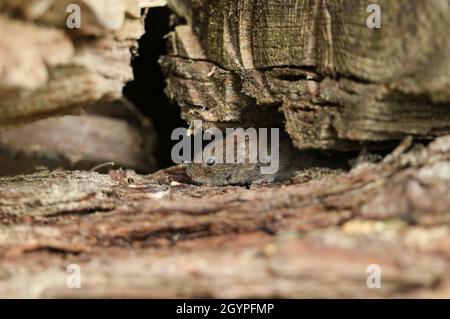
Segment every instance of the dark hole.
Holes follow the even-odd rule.
[[[306,75],[304,74],[280,74],[278,77],[280,80],[294,82],[302,80],[306,80]]]
[[[171,141],[171,134],[173,130],[178,127],[185,127],[186,123],[181,119],[179,110],[176,105],[171,104],[164,93],[164,89],[165,85],[163,76],[158,63],[158,58],[166,53],[166,45],[163,37],[173,29],[170,25],[170,10],[165,7],[151,9],[146,18],[145,24],[146,32],[139,41],[139,56],[134,59],[132,63],[135,80],[127,84],[124,90],[124,95],[132,102],[136,105],[139,110],[152,119],[158,138],[158,148],[155,154],[157,160],[160,168],[171,166],[173,164],[170,156],[172,147],[177,141]]]

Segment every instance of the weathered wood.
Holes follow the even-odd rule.
[[[0,297],[410,297],[450,297],[450,197],[450,134],[423,146],[406,139],[379,164],[360,163],[349,172],[329,169],[310,169],[300,172],[286,184],[216,187],[192,186],[183,166],[173,167],[144,177],[131,171],[113,170],[107,175],[86,171],[42,170],[29,174],[0,178]],[[379,147],[388,141],[410,135],[428,139],[449,132],[449,18],[449,3],[443,0],[378,1],[383,11],[383,29],[371,31],[365,27],[367,3],[361,0],[243,1],[170,0],[171,7],[188,22],[167,36],[170,52],[160,60],[167,77],[167,93],[179,103],[185,120],[202,119],[210,126],[285,126],[298,148],[359,149],[362,142]],[[163,4],[157,0],[127,1],[82,1],[86,29],[65,31],[62,11],[68,1],[26,1],[0,0],[0,24],[6,35],[0,39],[0,129],[117,97],[131,74],[129,50],[142,32],[139,8]],[[367,289],[367,266],[373,264],[381,266],[382,286],[378,289]],[[66,284],[68,264],[81,266],[81,289],[69,289]],[[18,147],[22,139],[10,138],[8,148]],[[124,144],[120,147],[123,156],[134,154]]]
[[[137,49],[137,41],[144,32],[140,11],[143,6],[152,5],[136,0],[107,0],[97,1],[85,0],[76,2],[81,6],[81,29],[70,29],[66,27],[67,6],[74,1],[56,1],[38,0],[32,1],[0,0],[0,26],[2,33],[0,40],[0,130],[23,123],[47,117],[54,114],[69,113],[80,107],[103,101],[110,101],[121,97],[123,87],[133,76],[131,65],[132,52]]]
[[[212,126],[256,125],[263,126],[268,124],[257,117],[263,108],[275,118],[270,125],[279,125],[278,109],[284,113],[287,131],[298,148],[352,149],[360,147],[360,142],[381,142],[412,135],[423,138],[432,138],[450,132],[450,39],[447,31],[450,27],[450,7],[447,1],[433,0],[429,1],[409,0],[394,1],[384,0],[368,2],[363,0],[321,1],[233,1],[229,0],[211,1],[170,0],[169,4],[177,13],[187,19],[188,25],[178,27],[169,39],[170,52],[162,61],[168,80],[167,92],[180,106],[185,120],[202,119]],[[372,3],[380,4],[382,12],[382,29],[370,29],[366,26],[367,6]]]
[[[156,170],[156,161],[154,157],[156,150],[156,135],[150,120],[145,118],[125,98],[109,103],[94,105],[84,109],[85,114],[60,116],[42,120],[0,133],[0,175],[14,175],[31,171],[37,167],[76,169],[91,169],[102,164],[109,163],[103,170],[107,172],[111,167],[133,169],[142,173],[148,173]]]
[[[348,173],[326,171],[302,172],[290,184],[258,185],[248,189],[241,187],[203,187],[190,185],[182,165],[148,176],[140,176],[129,172],[111,171],[109,176],[91,172],[42,171],[34,174],[0,179],[0,295],[11,297],[449,297],[449,283],[450,201],[447,194],[450,186],[450,136],[435,140],[427,147],[410,145],[407,140],[379,164],[363,163]],[[81,267],[82,285],[80,289],[69,289],[66,285],[66,266],[77,263]],[[368,289],[366,285],[367,267],[371,264],[378,264],[382,271],[382,289]]]

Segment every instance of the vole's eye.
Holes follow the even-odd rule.
[[[214,165],[216,161],[215,160],[214,158],[209,158],[206,160],[206,164],[209,166],[210,166]]]

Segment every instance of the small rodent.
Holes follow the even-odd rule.
[[[237,144],[235,139],[233,144],[226,144],[226,139],[231,135],[226,135],[223,139],[211,142],[213,146],[218,152],[213,154],[223,154],[224,161],[218,164],[214,156],[203,159],[201,163],[191,163],[187,164],[187,173],[194,183],[211,186],[240,185],[249,185],[255,183],[267,183],[286,180],[291,178],[298,170],[310,167],[313,163],[314,159],[308,151],[299,151],[293,146],[289,137],[284,133],[279,135],[279,145],[278,168],[276,172],[268,174],[263,174],[260,167],[267,167],[269,159],[271,155],[271,141],[269,138],[267,148],[268,152],[265,159],[258,156],[258,161],[255,163],[248,160],[249,143],[247,138],[244,143]],[[234,150],[235,151],[240,148],[245,148],[245,161],[242,163],[225,163],[226,153]],[[233,135],[241,137],[242,132],[237,132]],[[196,158],[202,154],[195,154]],[[257,138],[259,142],[259,136]]]

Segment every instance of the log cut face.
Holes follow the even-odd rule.
[[[279,110],[284,114],[285,127],[298,148],[348,149],[358,148],[361,142],[381,142],[411,135],[423,138],[430,138],[450,132],[450,39],[447,34],[450,27],[450,7],[447,1],[391,1],[387,0],[371,1],[381,5],[382,29],[369,29],[366,23],[368,2],[363,0],[319,1],[234,1],[228,0],[206,1],[172,0],[168,3],[179,15],[186,18],[187,25],[177,27],[169,39],[169,54],[160,60],[167,77],[167,92],[181,107],[184,118],[188,120],[199,119],[209,122],[211,126],[258,125],[280,125]]]
[[[81,29],[69,29],[66,24],[68,6],[74,1],[37,0],[33,1],[0,0],[0,26],[2,33],[0,40],[0,129],[46,117],[53,114],[70,112],[79,107],[102,101],[108,101],[122,97],[123,85],[134,77],[131,65],[132,53],[137,47],[137,41],[144,32],[140,10],[145,4],[137,0],[109,0],[95,1],[87,0],[79,1],[81,18]]]
[[[42,171],[31,174],[0,179],[0,297],[259,297],[322,297],[450,297],[450,200],[447,192],[450,187],[450,136],[436,140],[426,147],[405,142],[378,164],[363,163],[348,173],[332,171],[303,171],[287,184],[258,185],[250,187],[208,187],[191,185],[182,166],[161,171],[149,176],[140,176],[130,172],[112,171],[107,176],[92,172]],[[81,289],[68,289],[66,267],[76,264],[81,268]],[[368,266],[375,264],[381,268],[381,289],[369,289],[367,285]]]

